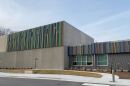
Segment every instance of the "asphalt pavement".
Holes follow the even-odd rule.
[[[51,80],[37,79],[30,79],[16,78],[0,78],[0,86],[82,86],[83,83],[71,82],[63,81]]]
[[[52,80],[38,79],[32,79],[18,78],[0,78],[0,86],[84,86],[82,84],[84,83],[74,82],[64,81]],[[98,84],[96,85],[84,85],[87,86],[107,86],[105,85]],[[109,86],[118,86],[116,85],[106,85]]]

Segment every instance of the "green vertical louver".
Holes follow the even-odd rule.
[[[63,29],[62,26],[62,22],[58,22],[56,23],[47,25],[31,29],[15,33],[8,35],[7,46],[8,46],[7,49],[9,51],[16,51],[27,50],[34,49],[43,48],[58,47],[62,46],[62,33]]]

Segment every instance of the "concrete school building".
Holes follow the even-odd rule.
[[[68,46],[86,45],[90,44],[94,42],[93,38],[87,35],[74,27],[66,22],[64,21],[60,21],[62,22],[57,22],[55,23],[42,26],[38,27],[23,31],[18,32],[5,36],[1,36],[0,39],[0,68],[29,68],[48,69],[65,69],[69,67],[68,48]]]
[[[64,21],[60,21],[62,22],[58,22],[38,27],[27,30],[14,33],[10,34],[6,36],[1,36],[0,39],[0,68],[27,68],[48,69],[62,69],[60,70],[67,69],[85,69],[83,70],[92,69],[110,69],[113,65],[116,69],[121,70],[130,70],[130,41],[127,40],[123,41],[103,42],[94,43],[94,39],[71,25]]]

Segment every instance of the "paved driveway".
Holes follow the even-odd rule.
[[[0,86],[83,86],[81,84],[83,83],[71,82],[62,81],[50,80],[45,80],[41,79],[43,80],[37,79],[23,79],[17,78],[19,79],[11,78],[0,78]]]
[[[51,80],[37,79],[31,79],[17,78],[0,78],[0,86],[84,86],[82,84],[84,83],[72,82],[63,81]],[[99,84],[95,85],[84,85],[87,86],[118,86],[116,85],[104,85]]]

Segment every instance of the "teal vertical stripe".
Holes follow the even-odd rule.
[[[59,47],[62,45],[62,39],[61,28],[62,30],[61,22],[57,22],[59,23],[55,23],[39,27],[38,27],[31,29],[15,33],[8,35],[7,42],[7,50],[10,51],[17,51],[28,50],[33,49],[44,48]]]

